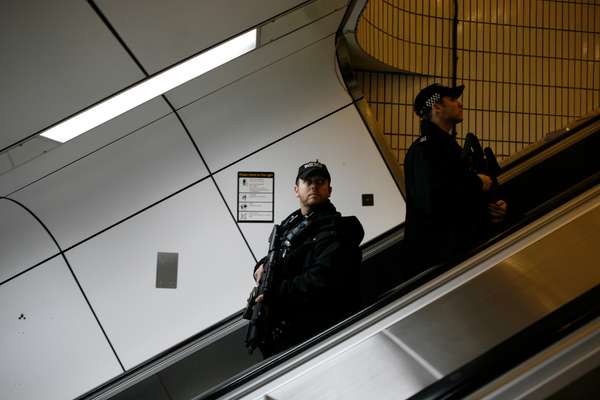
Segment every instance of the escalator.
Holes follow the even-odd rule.
[[[513,364],[598,317],[598,289],[594,290],[600,280],[596,266],[599,253],[595,244],[600,236],[600,219],[598,177],[596,173],[527,212],[518,229],[503,233],[497,242],[473,250],[473,257],[412,292],[399,297],[372,314],[364,313],[362,321],[354,321],[355,325],[333,337],[325,337],[312,348],[306,348],[304,354],[291,353],[285,362],[254,376],[238,377],[222,387],[194,399],[231,398],[261,398],[266,395],[273,399],[310,398],[405,398],[440,380],[456,381],[464,373],[458,368],[508,338],[516,342],[520,355],[512,359]],[[538,219],[530,219],[545,206],[555,210]],[[420,398],[446,398],[444,393],[437,394],[431,397],[425,392]],[[554,322],[555,314],[565,314],[563,307],[568,309],[567,315]],[[523,349],[523,340],[518,335],[524,336],[532,345]],[[586,191],[573,199],[573,191]],[[545,318],[555,325],[556,334]],[[463,398],[460,392],[452,398]],[[560,203],[570,197],[570,203]],[[506,351],[503,347],[495,353]]]
[[[289,373],[335,358],[332,353],[347,354],[360,340],[371,343],[357,353],[374,356],[381,349],[377,342],[371,350],[364,350],[377,341],[394,343],[412,358],[423,359],[416,350],[420,342],[429,343],[434,339],[424,341],[424,332],[437,330],[428,328],[429,323],[407,314],[409,310],[436,302],[427,297],[443,289],[459,298],[460,287],[471,287],[470,291],[481,292],[477,285],[467,284],[472,274],[492,274],[483,286],[492,293],[502,279],[502,274],[495,278],[493,271],[506,271],[513,263],[506,253],[524,251],[532,247],[530,258],[549,251],[534,242],[544,235],[552,236],[558,220],[565,226],[571,226],[568,219],[592,221],[590,238],[598,240],[598,232],[594,230],[594,221],[598,221],[597,195],[600,170],[600,161],[594,157],[594,149],[600,148],[600,117],[595,115],[566,130],[549,145],[538,145],[519,160],[512,160],[499,177],[503,193],[514,211],[512,223],[496,235],[461,257],[413,276],[388,274],[402,259],[402,225],[363,246],[363,270],[366,283],[362,295],[368,305],[361,312],[320,335],[297,347],[263,362],[248,356],[243,347],[245,324],[238,313],[106,384],[84,395],[79,399],[127,399],[134,398],[157,399],[170,398],[185,399],[240,398],[260,387],[270,394],[267,383],[279,382]],[[443,368],[431,366],[431,361],[424,363],[432,370],[416,379],[419,384],[402,393],[411,395],[440,379],[483,351],[478,347],[466,356],[462,355]],[[411,340],[399,339],[396,331],[404,332],[404,325],[423,327],[422,332],[413,334],[414,343],[406,345]],[[382,294],[380,282],[393,282],[401,284]],[[395,319],[397,328],[380,328],[383,320]],[[280,398],[288,398],[291,393],[302,393],[302,387],[291,385],[295,388]],[[551,249],[567,239],[568,235],[561,239],[554,239],[554,245],[543,245]],[[448,302],[444,314],[460,308]],[[478,332],[475,338],[476,343],[490,333]],[[593,247],[587,246],[583,254],[590,258]],[[370,341],[363,338],[368,335],[379,338]],[[575,224],[573,236],[582,228]],[[503,339],[518,330],[504,333]],[[499,320],[509,320],[508,316],[500,316]],[[531,318],[518,326],[525,327]],[[448,329],[438,323],[437,329]],[[554,307],[559,308],[563,303],[555,303]],[[544,317],[543,312],[533,318]],[[535,278],[526,281],[535,284]],[[553,277],[559,282],[564,278]]]
[[[582,329],[598,317],[598,288],[600,273],[595,267],[599,252],[596,247],[600,214],[597,186],[563,207],[556,210],[504,241],[496,244],[411,293],[399,298],[345,330],[286,362],[236,387],[233,381],[229,389],[200,396],[195,399],[223,398],[320,399],[333,398],[356,399],[366,398],[389,399],[410,398],[421,399],[462,398],[480,385],[522,362],[538,351]],[[493,361],[485,360],[491,353]]]

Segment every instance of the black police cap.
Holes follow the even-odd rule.
[[[435,83],[422,89],[415,98],[414,103],[414,110],[417,115],[422,118],[431,110],[434,103],[439,102],[444,97],[457,98],[461,96],[464,89],[464,85],[453,87],[448,87]]]
[[[331,178],[326,166],[326,165],[317,160],[315,161],[311,161],[303,164],[299,167],[297,176],[296,181],[299,179],[304,179],[310,176],[319,176],[331,180]]]

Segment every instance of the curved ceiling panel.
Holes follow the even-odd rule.
[[[230,84],[262,69],[277,61],[297,52],[307,46],[336,32],[344,14],[345,8],[337,9],[340,0],[319,0],[270,24],[266,25],[260,30],[259,39],[261,45],[256,49],[184,84],[166,93],[166,97],[171,101],[176,108],[182,108],[197,100],[221,89]],[[310,22],[313,17],[314,21]]]
[[[4,198],[0,198],[0,252],[2,259],[0,266],[0,283],[10,278],[28,268],[58,253],[59,250],[41,224],[25,209],[14,202]]]
[[[194,147],[175,116],[171,114],[42,179],[11,195],[31,209],[43,219],[64,249],[135,213],[161,199],[206,176],[207,172]]]
[[[304,2],[300,0],[256,0],[252,1],[238,0],[205,1],[189,0],[131,0],[127,1],[115,0],[96,0],[99,7],[147,71],[151,74],[171,65],[219,42],[228,37],[238,34],[291,8]]]
[[[171,110],[163,99],[159,97],[133,109],[73,139],[30,161],[13,168],[15,163],[10,163],[14,150],[4,153],[0,157],[5,156],[8,162],[10,171],[0,175],[0,195],[8,196],[13,192],[52,173],[105,146],[118,139],[134,132],[169,114]]]
[[[310,123],[351,102],[350,98],[337,78],[336,73],[334,38],[333,34],[317,42],[242,79],[237,81],[217,92],[185,107],[179,112],[201,150],[209,167],[213,172]]]
[[[31,0],[27,1],[0,1],[0,48],[5,55],[2,61],[0,115],[3,130],[0,139],[0,150],[64,118],[141,79],[143,75],[114,37],[87,3],[79,0],[62,0],[56,1]]]

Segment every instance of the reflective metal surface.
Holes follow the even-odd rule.
[[[362,399],[393,400],[409,396],[428,384],[432,383],[435,379],[425,367],[414,362],[412,355],[403,350],[393,339],[384,334],[378,334],[366,340],[359,346],[355,347],[344,353],[329,363],[323,364],[268,395],[273,399],[299,400],[310,399]]]
[[[483,399],[504,399],[508,400],[525,399],[550,399],[554,400],[565,399],[577,399],[598,398],[600,394],[600,387],[594,377],[600,370],[600,320],[596,319],[590,323],[498,379],[468,396],[468,400]]]
[[[444,374],[448,373],[510,336],[599,283],[600,271],[597,267],[600,250],[597,244],[600,237],[600,206],[587,214],[498,264],[493,268],[411,316],[392,326],[389,330]]]

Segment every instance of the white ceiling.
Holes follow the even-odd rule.
[[[2,73],[0,77],[0,151],[74,114],[146,77],[133,58],[134,56],[150,74],[167,67],[260,23],[303,2],[299,0],[221,0],[217,1],[177,0],[166,1],[160,0],[96,0],[97,10],[89,2],[80,0],[0,1],[0,50],[2,54]],[[29,159],[38,154],[39,146],[27,146],[20,148],[21,158]],[[5,172],[4,163],[0,172]],[[123,40],[124,46],[116,36]]]

